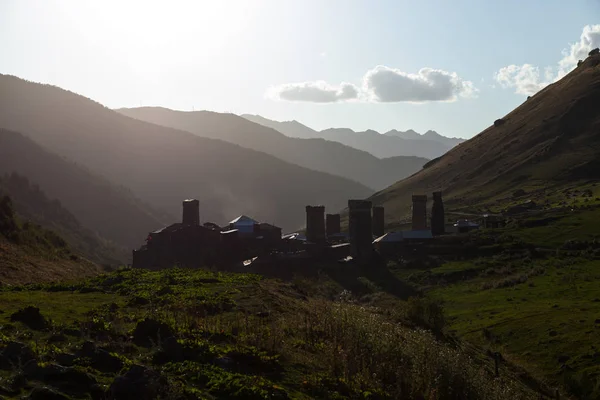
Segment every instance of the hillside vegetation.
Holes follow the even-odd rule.
[[[64,239],[52,231],[45,229],[38,225],[27,221],[22,221],[17,217],[10,197],[0,194],[0,289],[7,285],[34,282],[43,282],[76,277],[85,277],[99,273],[101,269],[96,265],[80,257],[71,250]]]
[[[427,331],[409,328],[371,307],[360,307],[348,302],[308,298],[293,285],[246,274],[215,273],[201,269],[191,270],[170,269],[159,272],[126,269],[79,282],[21,287],[0,292],[4,312],[0,317],[3,327],[0,348],[0,393],[14,397],[29,393],[35,398],[60,398],[90,396],[94,398],[181,399],[308,399],[313,398],[332,399],[353,398],[376,399],[534,399],[534,393],[515,380],[506,377],[494,378],[489,366],[461,349],[439,341]]]
[[[28,82],[12,76],[1,75],[0,80],[0,127],[22,132],[52,151],[87,167],[92,171],[132,190],[135,196],[176,216],[180,216],[182,199],[193,197],[200,199],[202,220],[222,224],[240,214],[247,214],[258,220],[275,224],[287,230],[296,229],[304,224],[305,216],[304,207],[308,204],[323,204],[333,210],[343,208],[349,198],[364,198],[373,193],[370,189],[354,181],[300,167],[280,160],[272,156],[218,140],[202,138],[190,133],[147,123],[122,115],[86,98],[53,86]],[[46,193],[66,204],[61,198],[43,187]],[[42,180],[29,173],[24,174],[42,185]],[[67,204],[68,208],[84,223],[83,219]],[[122,222],[128,222],[129,218],[121,216]]]
[[[542,199],[548,195],[552,196],[564,189],[600,179],[600,114],[597,107],[600,102],[600,54],[589,57],[578,67],[559,81],[543,89],[480,134],[454,148],[443,156],[428,163],[422,171],[372,196],[373,202],[386,206],[386,211],[397,218],[405,215],[409,212],[412,193],[429,193],[435,190],[443,190],[446,202],[456,209],[463,209],[503,207],[514,201],[513,194],[520,188],[529,196],[536,196]]]
[[[357,181],[375,190],[384,188],[397,181],[418,171],[429,159],[411,156],[390,158],[382,160],[366,152],[339,143],[317,138],[309,139],[302,139],[289,137],[275,130],[258,124],[233,114],[224,114],[206,111],[188,112],[176,111],[158,107],[142,107],[144,108],[120,109],[116,111],[131,117],[157,124],[187,131],[202,137],[221,139],[248,148],[267,153],[286,161],[311,169],[333,174]]]
[[[113,242],[118,246],[130,249],[138,245],[141,237],[171,221],[174,217],[165,216],[149,207],[132,195],[130,191],[114,184],[77,164],[50,152],[20,133],[0,129],[0,171],[1,175],[16,173],[34,182],[47,197],[56,200],[81,223],[83,227]],[[25,212],[21,206],[25,207],[18,192],[19,188],[13,185],[11,190],[17,190],[16,197],[19,209]],[[50,216],[48,223],[55,223]],[[30,199],[35,202],[39,200]]]
[[[50,200],[36,183],[31,184],[26,177],[13,173],[0,178],[0,195],[7,195],[11,198],[14,208],[21,220],[27,220],[55,232],[65,239],[71,249],[76,252],[97,263],[116,267],[124,264],[130,259],[130,250],[117,246],[82,226],[72,213],[65,209],[58,200]]]

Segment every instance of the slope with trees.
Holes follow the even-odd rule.
[[[116,245],[101,237],[96,233],[84,228],[73,214],[64,208],[58,200],[48,198],[38,185],[29,181],[26,177],[13,172],[0,178],[0,195],[8,195],[12,200],[14,208],[21,220],[32,222],[57,233],[66,240],[72,250],[97,263],[116,267],[126,263],[130,257],[130,250]]]
[[[108,180],[90,172],[83,167],[48,151],[20,133],[0,129],[0,174],[16,173],[25,176],[37,185],[49,198],[57,200],[86,228],[113,242],[118,246],[132,248],[139,244],[140,239],[150,231],[158,228],[173,218],[157,212],[137,199],[126,189],[112,184]]]
[[[321,203],[332,209],[341,209],[349,198],[363,198],[373,193],[370,189],[354,181],[300,167],[280,160],[267,154],[247,149],[219,140],[201,138],[190,133],[148,123],[124,116],[82,96],[53,86],[34,83],[3,74],[0,78],[0,126],[22,132],[53,151],[87,167],[115,183],[128,187],[139,198],[176,215],[180,215],[182,198],[197,197],[201,203],[201,219],[222,223],[237,215],[248,214],[259,220],[276,224],[286,229],[296,229],[304,224],[305,217],[304,207],[308,204]],[[42,184],[41,180],[25,172],[28,177]],[[66,207],[84,222],[71,207]],[[119,216],[124,222],[128,221],[127,216]],[[52,197],[59,198],[43,188]]]

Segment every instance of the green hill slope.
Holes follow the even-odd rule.
[[[0,288],[7,284],[18,284],[34,282],[38,283],[66,279],[80,278],[100,273],[101,269],[95,264],[83,259],[72,252],[65,240],[54,232],[27,221],[22,221],[17,217],[11,198],[5,195],[0,195]]]
[[[26,177],[13,173],[0,178],[0,195],[7,195],[12,199],[15,210],[21,219],[30,221],[59,234],[70,246],[74,251],[97,263],[112,266],[118,266],[126,263],[130,257],[130,250],[116,245],[101,237],[97,234],[83,227],[74,215],[64,208],[58,200],[50,200],[36,183],[31,184]]]
[[[385,205],[388,213],[398,219],[409,213],[411,193],[429,193],[435,190],[443,190],[446,202],[453,208],[486,207],[501,207],[511,201],[511,196],[519,187],[529,194],[544,197],[545,191],[554,191],[573,184],[600,180],[600,114],[597,109],[600,102],[600,55],[589,57],[578,67],[559,81],[543,89],[496,123],[473,138],[461,144],[441,157],[427,164],[423,170],[375,194],[372,199],[375,203]]]
[[[144,122],[122,115],[86,98],[53,86],[32,83],[4,74],[0,79],[0,126],[22,132],[49,149],[87,167],[114,182],[131,189],[136,196],[153,205],[180,216],[181,199],[194,197],[201,201],[201,219],[222,223],[237,215],[244,214],[281,226],[285,229],[296,229],[304,224],[305,216],[304,207],[308,204],[321,203],[332,209],[341,209],[349,198],[364,198],[373,193],[370,189],[354,181],[314,171],[284,162],[267,154],[250,150],[223,141],[203,138],[189,133]],[[29,174],[24,174],[41,183]]]
[[[142,107],[144,108],[120,109],[116,111],[128,116],[156,124],[183,130],[205,137],[224,140],[248,148],[267,153],[286,161],[308,168],[340,176],[357,181],[366,186],[376,189],[381,189],[419,170],[429,160],[421,157],[400,156],[382,160],[366,152],[335,142],[320,138],[302,139],[289,137],[273,129],[250,121],[234,114],[225,114],[205,111],[189,112],[176,111],[157,107]]]
[[[130,191],[118,186],[78,165],[50,152],[23,135],[0,128],[0,175],[15,173],[26,177],[36,184],[49,198],[58,200],[83,226],[122,247],[132,248],[138,245],[140,238],[173,218],[162,216],[135,198]]]

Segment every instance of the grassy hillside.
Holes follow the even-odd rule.
[[[26,177],[13,173],[0,178],[0,195],[7,195],[12,199],[15,210],[22,220],[27,220],[60,234],[74,251],[97,263],[106,265],[117,266],[127,263],[130,257],[130,249],[119,247],[82,226],[74,215],[64,208],[58,200],[50,200],[36,183],[31,183]]]
[[[108,395],[114,398],[231,399],[335,399],[352,398],[375,399],[538,399],[536,395],[517,380],[503,372],[500,378],[494,378],[489,364],[458,347],[440,341],[424,330],[410,328],[372,307],[361,307],[346,301],[332,301],[307,297],[295,285],[247,274],[214,273],[204,270],[169,269],[161,272],[123,270],[84,281],[46,285],[34,285],[0,292],[4,312],[0,317],[3,327],[0,345],[0,394],[17,397],[29,393],[43,395],[103,398]]]
[[[395,157],[382,160],[364,151],[320,138],[302,139],[289,137],[277,131],[233,114],[224,114],[206,111],[184,112],[155,107],[142,107],[144,108],[122,109],[116,111],[128,116],[156,124],[183,130],[205,137],[224,140],[248,148],[267,153],[286,161],[308,168],[333,174],[357,181],[373,189],[381,189],[419,170],[429,160],[421,157]]]
[[[73,277],[85,277],[99,273],[101,269],[96,265],[80,257],[71,250],[65,240],[54,232],[27,221],[21,221],[16,215],[11,199],[5,195],[0,195],[0,289],[7,285],[34,282],[44,282],[62,279],[73,279]]]
[[[537,93],[499,121],[470,140],[459,145],[440,158],[429,162],[422,171],[387,188],[371,197],[374,202],[386,206],[386,211],[397,218],[409,213],[411,193],[429,193],[435,190],[443,190],[446,201],[452,208],[501,207],[513,201],[513,193],[522,188],[528,196],[544,197],[548,195],[554,196],[565,188],[600,181],[600,115],[597,111],[597,106],[600,102],[600,55],[588,57],[580,66],[560,80]]]
[[[395,276],[409,283],[416,289],[424,291],[430,299],[443,302],[449,331],[472,343],[486,347],[492,352],[500,352],[505,360],[519,365],[550,386],[559,387],[577,399],[597,399],[600,395],[600,352],[597,347],[600,342],[600,289],[597,284],[600,277],[600,243],[596,227],[600,217],[600,201],[569,212],[540,214],[536,217],[514,219],[505,229],[481,231],[464,238],[447,238],[454,240],[468,240],[476,247],[461,252],[459,257],[428,256],[408,262],[406,259],[390,263],[390,269]]]
[[[222,223],[242,213],[290,229],[295,229],[304,224],[306,204],[322,203],[332,209],[341,209],[349,198],[363,198],[373,193],[370,189],[353,181],[299,167],[263,153],[250,150],[222,141],[198,137],[193,134],[140,121],[122,115],[86,98],[53,86],[29,82],[4,74],[0,79],[0,126],[24,132],[31,138],[55,152],[85,166],[114,182],[129,188],[138,197],[177,216],[181,214],[181,199],[193,197],[200,199],[202,220]]]
[[[50,152],[20,133],[0,129],[0,175],[15,173],[25,176],[37,185],[49,198],[58,200],[85,228],[114,242],[119,246],[130,249],[139,245],[140,237],[172,220],[174,217],[162,215],[140,201],[129,191],[110,182],[102,177],[90,172],[82,166]]]

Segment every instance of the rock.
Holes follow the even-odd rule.
[[[146,318],[138,323],[133,333],[134,342],[138,345],[146,347],[152,346],[154,344],[159,344],[166,339],[174,335],[172,329],[166,324],[150,318]]]
[[[592,50],[588,53],[588,56],[593,56],[599,54],[600,54],[600,48],[596,48]]]
[[[557,336],[558,333],[556,331],[552,330],[549,332],[549,336],[553,337]]]
[[[49,342],[47,343],[58,343],[67,341],[67,338],[65,334],[58,333],[60,334],[54,334],[49,337],[47,341]]]
[[[557,359],[560,364],[563,364],[567,362],[570,358],[571,357],[566,355],[562,355],[557,358],[559,359]]]
[[[26,371],[27,377],[32,380],[43,382],[65,392],[73,392],[86,393],[97,383],[95,378],[85,372],[75,368],[69,367],[65,367],[55,364],[50,364],[43,366],[37,366],[29,371]]]
[[[17,342],[9,342],[0,352],[0,369],[11,369],[15,367],[21,366],[35,359],[35,354],[29,347],[24,344]]]
[[[12,314],[10,318],[11,322],[21,322],[30,328],[34,330],[43,330],[48,328],[49,324],[40,312],[39,308],[30,306],[29,306]]]
[[[133,365],[125,375],[115,378],[108,391],[108,397],[117,400],[146,400],[155,399],[164,394],[168,393],[168,383],[165,377],[161,376],[158,372],[151,370],[139,365]]]
[[[185,358],[183,346],[177,341],[175,337],[171,336],[163,341],[161,350],[157,351],[153,356],[153,363],[161,365],[170,362],[176,362],[183,361]]]
[[[65,353],[60,353],[55,356],[55,360],[59,365],[69,367],[74,365],[74,363],[77,358],[77,356],[73,354]]]
[[[32,391],[28,397],[28,399],[37,400],[69,400],[69,397],[61,393],[47,387],[35,387]]]
[[[92,342],[87,341],[82,345],[82,349],[78,352],[78,356],[81,357],[90,359],[91,363],[91,367],[99,371],[107,373],[110,372],[118,372],[123,368],[124,364],[120,358],[111,354],[107,350],[99,348]]]
[[[503,119],[498,119],[494,121],[494,126],[497,127],[502,125],[505,124],[506,121]]]

